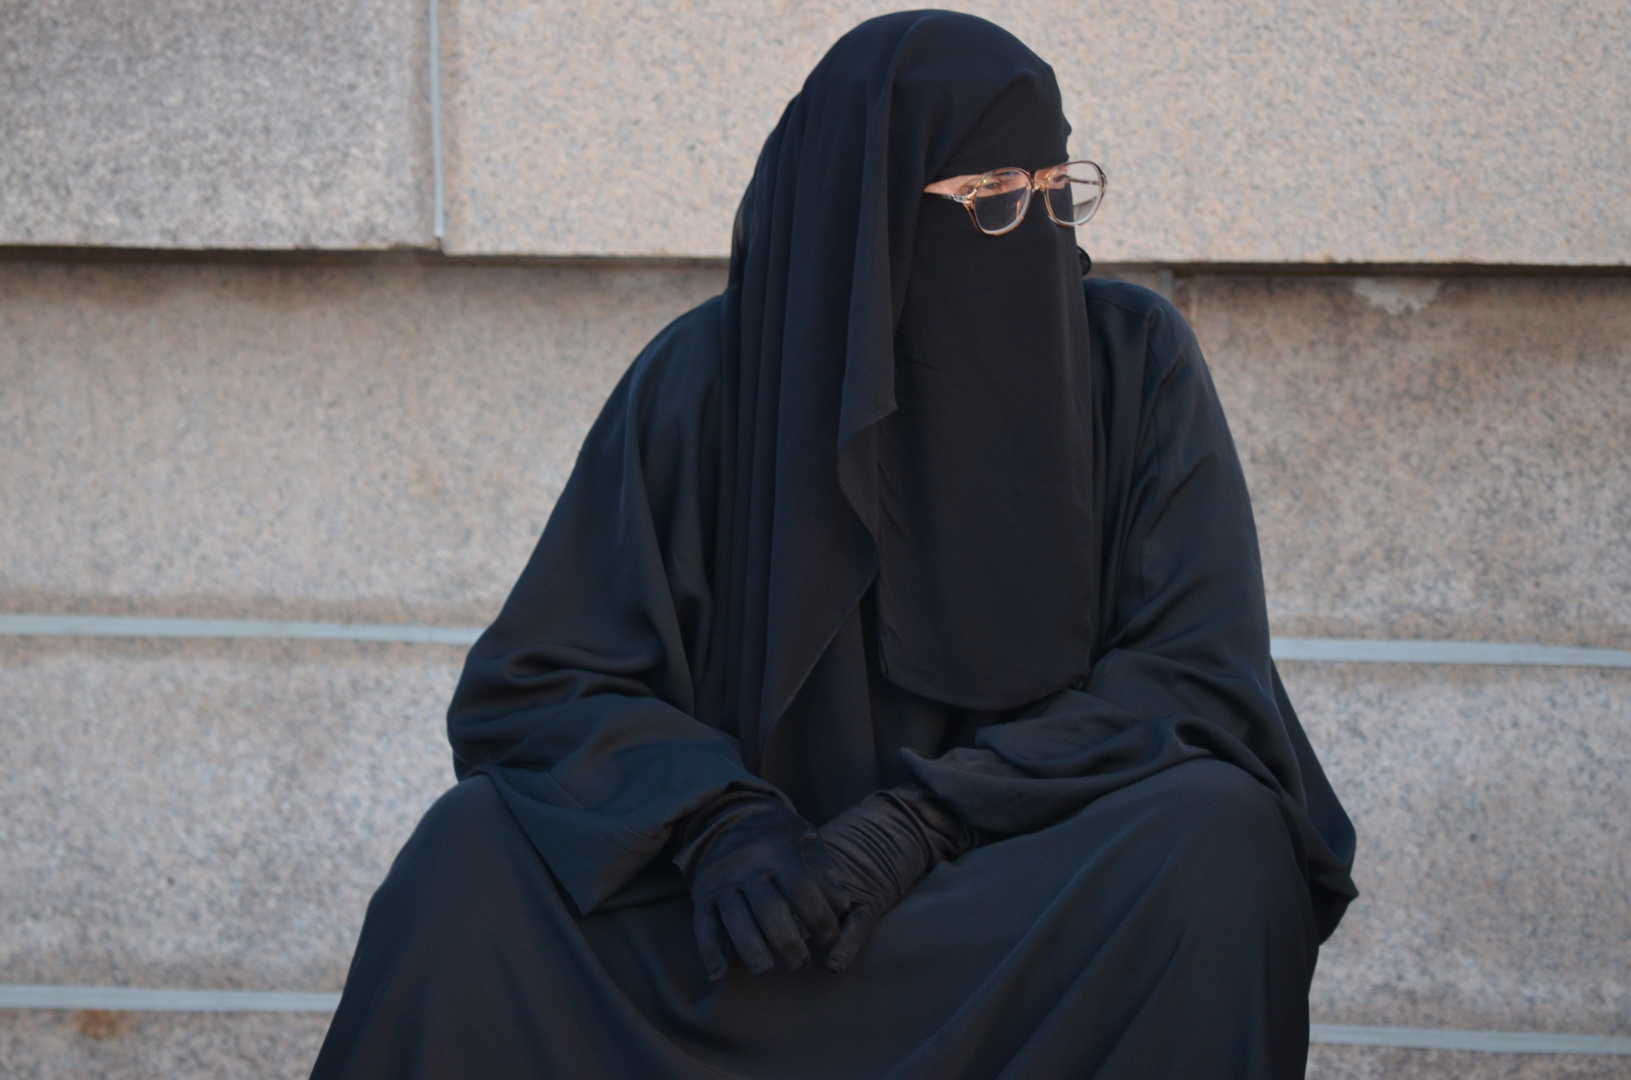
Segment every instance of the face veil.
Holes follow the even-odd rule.
[[[711,632],[713,682],[702,695],[738,734],[751,761],[840,626],[869,588],[877,587],[879,664],[891,682],[936,701],[982,710],[1018,706],[1069,685],[1086,671],[1094,641],[1097,554],[1096,437],[1086,323],[1074,238],[1036,203],[1021,226],[1001,238],[980,234],[960,205],[922,192],[933,180],[1010,165],[1036,170],[1064,162],[1067,127],[1053,70],[1012,35],[976,17],[942,12],[908,12],[872,19],[841,39],[817,66],[765,145],[740,209],[723,312],[723,428],[715,568],[721,609]]]

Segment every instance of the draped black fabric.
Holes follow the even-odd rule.
[[[735,966],[722,984],[710,981],[690,939],[691,907],[684,895],[575,915],[487,776],[462,781],[427,814],[371,902],[345,991],[313,1073],[315,1080],[723,1080],[1152,1080],[1292,1080],[1303,1076],[1308,1030],[1308,983],[1316,949],[1307,890],[1268,790],[1235,767],[1200,758],[1108,794],[1054,826],[975,849],[954,863],[943,863],[886,916],[852,967],[838,975],[819,967],[755,977]]]
[[[984,20],[941,12],[909,12],[873,20],[840,41],[817,66],[768,139],[743,201],[724,309],[726,366],[718,565],[725,603],[710,643],[728,656],[705,700],[741,735],[750,765],[840,625],[877,574],[883,671],[897,684],[950,704],[998,709],[1031,701],[1083,673],[1092,641],[1093,425],[1087,409],[1084,314],[1075,296],[1075,237],[1038,211],[1001,243],[976,231],[960,206],[921,194],[929,181],[1011,165],[1035,170],[1064,162],[1067,130],[1053,71],[1018,40]],[[900,393],[911,406],[890,429]]]
[[[982,236],[959,205],[922,193],[936,179],[1010,165],[1033,169],[1062,162],[1066,127],[1051,69],[1006,32],[971,16],[915,11],[868,21],[839,42],[811,75],[767,142],[740,210],[727,291],[669,325],[632,364],[593,427],[535,552],[499,616],[471,652],[447,718],[459,786],[423,824],[375,901],[316,1076],[998,1076],[1299,1076],[1312,958],[1352,897],[1353,833],[1273,669],[1255,529],[1243,475],[1198,343],[1171,304],[1133,285],[1079,280],[1073,235],[1035,208],[1013,234]],[[761,792],[820,825],[882,787],[918,783],[989,842],[932,872],[883,918],[853,969],[708,981],[690,933],[690,902],[672,857],[687,820],[735,792]],[[1172,1025],[1201,1040],[1190,1053],[1164,1035]]]

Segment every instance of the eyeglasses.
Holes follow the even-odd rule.
[[[933,192],[966,207],[976,227],[983,233],[994,236],[1003,235],[1018,227],[1028,211],[1033,191],[1042,191],[1048,216],[1060,226],[1071,227],[1083,224],[1093,216],[1102,201],[1108,183],[1103,171],[1095,162],[1082,160],[1067,162],[1033,174],[1023,168],[1007,167],[986,172],[961,194]]]

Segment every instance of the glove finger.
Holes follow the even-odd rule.
[[[854,900],[842,883],[843,877],[839,871],[827,846],[818,835],[812,835],[801,846],[801,853],[818,887],[836,916],[840,919],[848,913]]]
[[[819,950],[829,950],[840,935],[840,920],[819,882],[813,875],[804,875],[791,882],[778,878],[778,883],[797,918],[809,932],[810,942]]]
[[[710,979],[716,983],[725,977],[728,967],[724,946],[723,929],[718,912],[712,902],[697,904],[694,909],[694,931],[700,954]]]
[[[837,972],[845,970],[851,964],[870,938],[876,923],[876,917],[871,908],[861,906],[853,908],[845,921],[838,941],[826,955],[824,965],[830,970]]]
[[[745,889],[749,905],[763,935],[772,950],[789,971],[800,971],[809,965],[810,956],[803,932],[786,897],[775,885],[768,881],[757,881]]]
[[[762,975],[774,968],[774,958],[761,934],[759,926],[749,908],[746,900],[738,890],[730,889],[720,895],[717,902],[721,919],[735,949],[747,969],[754,975]]]

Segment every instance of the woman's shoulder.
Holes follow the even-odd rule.
[[[721,313],[722,297],[715,296],[678,316],[654,336],[631,364],[626,376],[639,399],[661,398],[694,400],[698,394],[707,395],[718,381],[722,364]]]
[[[678,316],[657,333],[633,360],[606,402],[596,426],[611,431],[632,428],[645,441],[665,433],[699,432],[710,420],[717,406],[722,367],[721,325],[721,297],[714,297]]]
[[[1083,282],[1084,295],[1088,308],[1090,325],[1094,324],[1117,345],[1137,345],[1171,363],[1181,353],[1194,351],[1195,337],[1187,322],[1172,302],[1153,290],[1125,281],[1086,278]]]
[[[1108,377],[1109,385],[1129,389],[1137,386],[1145,403],[1152,405],[1159,387],[1176,375],[1204,373],[1206,367],[1194,334],[1184,317],[1170,301],[1155,291],[1129,282],[1104,279],[1084,279],[1083,286],[1095,362],[1102,375]]]

